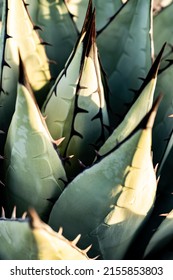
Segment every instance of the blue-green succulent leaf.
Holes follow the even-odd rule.
[[[12,1],[14,0],[8,0],[9,6],[9,14],[10,22],[9,24],[10,34],[14,39],[17,45],[22,59],[25,65],[26,70],[28,77],[30,83],[34,92],[38,92],[41,90],[42,95],[47,93],[47,88],[49,85],[51,77],[49,69],[49,64],[47,56],[45,51],[45,47],[43,42],[40,38],[36,29],[31,19],[27,9],[27,6],[24,0]]]
[[[137,99],[131,107],[127,114],[126,114],[124,119],[119,125],[113,132],[100,149],[98,154],[102,155],[108,152],[115,146],[115,142],[117,145],[121,142],[132,133],[132,132],[139,124],[144,117],[150,110],[153,104],[154,94],[157,81],[157,76],[162,55],[165,48],[165,44],[161,50],[158,56],[152,66],[138,93],[139,97]]]
[[[28,9],[30,13],[32,19],[34,23],[38,26],[40,26],[43,31],[40,31],[40,35],[43,41],[47,43],[46,47],[46,51],[50,61],[56,62],[56,64],[51,64],[50,66],[51,72],[53,77],[56,78],[57,76],[63,68],[71,52],[76,41],[78,36],[78,32],[65,4],[63,0],[55,0],[51,1],[45,0],[28,0],[27,3],[29,4]]]
[[[171,28],[169,28],[173,23],[172,15],[173,11],[173,3],[170,4],[170,5],[164,8],[162,8],[160,12],[154,17],[153,24],[153,35],[155,51],[156,55],[159,51],[164,42],[167,42],[168,44],[167,48],[165,50],[165,58],[167,59],[171,58],[171,53],[173,58],[172,50],[171,46],[173,45],[173,32]],[[164,32],[161,31],[164,30]]]
[[[53,231],[48,225],[42,222],[34,209],[30,210],[30,215],[31,219],[30,224],[32,229],[32,233],[36,242],[38,259],[43,260],[88,260],[89,258],[87,255],[88,251],[90,250],[90,246],[83,250],[79,249],[77,246],[77,244],[80,238],[80,235],[76,236],[74,240],[70,241],[65,238],[62,234],[64,229],[60,228],[58,232]]]
[[[113,15],[119,10],[122,5],[122,1],[118,0],[114,1],[110,0],[104,1],[106,0],[93,0],[93,5],[96,9],[96,30],[98,31],[102,29],[110,20]],[[73,19],[79,31],[81,31],[83,24],[89,0],[81,0],[77,1],[73,0],[65,0],[65,2],[69,11],[73,17]]]
[[[141,225],[145,220],[154,203],[156,190],[156,178],[152,163],[151,154],[151,136],[153,123],[156,112],[155,106],[145,121],[145,125],[139,128],[117,147],[111,151],[97,163],[76,177],[68,186],[64,191],[55,204],[50,214],[49,223],[55,230],[61,226],[64,228],[64,235],[68,238],[72,238],[77,234],[82,234],[81,245],[86,246],[91,243],[95,252],[102,255],[104,259],[113,259],[122,258]]]
[[[36,259],[37,253],[34,237],[30,229],[29,224],[27,220],[19,219],[8,219],[0,218],[0,241],[1,245],[0,250],[0,259],[3,260],[27,260]]]
[[[42,219],[46,220],[48,217],[54,201],[59,197],[64,188],[64,181],[66,181],[66,175],[60,158],[54,146],[56,146],[56,142],[51,137],[47,129],[44,121],[35,102],[33,97],[25,85],[19,83],[17,96],[16,107],[8,133],[5,148],[5,176],[7,207],[9,212],[16,205],[19,216],[31,206],[35,208]]]
[[[148,244],[145,250],[144,255],[145,258],[153,258],[153,256],[157,259],[163,257],[167,252],[165,251],[172,251],[170,246],[169,245],[171,241],[172,243],[173,237],[173,210],[168,214],[167,214],[165,218],[156,231],[153,235]],[[168,259],[168,254],[167,257],[166,259]],[[173,255],[173,252],[171,252],[172,253]]]
[[[6,133],[9,127],[13,113],[14,113],[16,97],[17,90],[18,72],[19,59],[18,54],[17,45],[15,41],[11,36],[10,23],[9,6],[8,1],[4,1],[3,10],[2,25],[0,49],[0,129]]]
[[[114,126],[118,124],[121,118],[123,117],[127,110],[127,103],[132,103],[134,94],[131,89],[135,90],[139,89],[141,85],[141,81],[139,78],[145,78],[151,66],[152,47],[151,40],[151,35],[152,31],[151,24],[151,0],[144,1],[142,0],[130,0],[125,4],[124,4],[117,14],[112,19],[109,23],[97,36],[97,42],[102,64],[108,77],[108,81],[111,93],[110,102],[113,114],[110,115],[111,119],[111,122]],[[119,115],[119,118],[116,116]]]
[[[173,110],[172,104],[173,96],[172,86],[173,66],[170,65],[173,63],[173,54],[172,50],[173,40],[173,34],[172,29],[167,27],[172,26],[173,22],[171,15],[173,11],[173,3],[167,7],[161,10],[160,13],[155,16],[153,24],[154,39],[156,54],[158,51],[158,49],[162,42],[167,42],[167,47],[166,47],[163,55],[163,59],[161,63],[160,72],[159,78],[157,83],[155,96],[157,97],[161,92],[164,97],[158,112],[153,132],[153,141],[154,163],[160,163],[159,173],[160,173],[172,146],[170,139],[170,135],[172,130],[172,119],[168,116],[172,114]],[[162,29],[165,32],[161,32]]]
[[[29,214],[30,218],[19,218],[13,217],[9,219],[2,217],[0,219],[0,259],[3,260],[71,260],[88,260],[87,252],[89,251],[89,247],[85,250],[79,249],[76,245],[80,237],[79,235],[75,240],[71,241],[67,240],[62,234],[62,228],[58,232],[54,232],[48,225],[41,221],[34,209],[30,209]]]
[[[58,78],[43,107],[43,115],[46,116],[46,121],[50,132],[53,138],[57,138],[66,137],[59,148],[61,153],[64,158],[68,158],[71,154],[75,156],[71,159],[71,166],[67,163],[65,166],[67,173],[71,176],[78,174],[81,169],[78,159],[86,165],[90,165],[95,157],[95,149],[98,149],[104,142],[108,135],[107,127],[109,124],[103,84],[102,85],[101,69],[97,53],[97,48],[95,40],[95,27],[94,14],[92,14],[92,10],[90,10],[90,14],[86,20],[78,42],[65,68]]]
[[[170,66],[170,67],[163,71],[159,76],[156,87],[155,94],[156,98],[161,92],[163,95],[163,99],[158,111],[153,131],[153,149],[154,155],[153,153],[154,159],[153,157],[155,164],[161,163],[160,164],[159,173],[160,173],[166,159],[171,149],[172,144],[170,140],[172,129],[172,118],[168,117],[173,114],[173,108],[172,104],[173,100],[172,82],[173,70],[173,66]],[[167,147],[167,146],[169,142],[169,147]],[[167,148],[167,153],[166,150],[166,146]]]

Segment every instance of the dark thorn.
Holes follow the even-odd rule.
[[[96,119],[101,119],[102,116],[101,107],[99,111],[91,120],[92,121]]]
[[[88,89],[88,87],[82,86],[79,85],[78,88],[79,90],[84,89]]]
[[[13,37],[7,34],[6,35],[6,39],[8,39],[13,38]]]
[[[43,41],[39,44],[47,46],[51,46],[52,48],[52,44],[51,44],[47,42]]]
[[[43,31],[43,30],[40,26],[36,25],[34,25],[33,29],[36,30],[38,30]]]
[[[140,77],[138,77],[139,80],[144,81],[145,79],[146,78]]]
[[[83,139],[83,138],[82,134],[81,134],[74,129],[73,130],[73,136],[77,136],[82,139]]]
[[[4,59],[3,64],[3,66],[7,66],[7,67],[11,68],[11,67]]]
[[[135,93],[133,94],[138,94],[138,90],[133,89],[129,89],[129,91]]]
[[[88,110],[82,109],[84,108],[77,107],[76,110],[76,114],[79,113],[89,113]]]
[[[48,63],[56,65],[59,64],[54,60],[48,60]],[[52,78],[55,80],[56,80],[56,78]]]

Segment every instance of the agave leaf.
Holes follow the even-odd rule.
[[[172,186],[171,182],[173,181],[173,167],[172,160],[173,152],[172,148],[173,144],[173,132],[172,127],[173,121],[171,117],[173,110],[172,102],[173,98],[172,85],[173,66],[170,67],[163,71],[159,76],[159,77],[156,89],[156,96],[158,96],[159,92],[162,92],[164,97],[158,113],[153,131],[153,158],[154,164],[158,164],[157,175],[160,178],[158,186],[158,193],[167,193],[172,194]],[[168,204],[166,202],[165,206]],[[170,203],[170,208],[172,208]]]
[[[120,144],[97,163],[83,172],[74,179],[64,191],[53,207],[50,215],[49,222],[50,226],[56,229],[62,226],[64,230],[64,235],[68,238],[72,238],[79,233],[82,235],[81,242],[81,246],[86,246],[91,243],[95,251],[102,254],[105,259],[114,259],[123,257],[130,243],[151,209],[155,198],[156,188],[156,178],[152,163],[151,154],[151,131],[156,111],[155,107],[145,122],[144,128],[141,127],[124,141]]]
[[[160,167],[158,171],[158,176],[161,171],[164,164],[171,150],[172,144],[171,139],[172,123],[172,119],[167,116],[171,115],[173,110],[172,105],[173,92],[172,91],[172,83],[171,83],[173,72],[173,67],[171,66],[173,57],[172,47],[173,41],[173,33],[171,29],[166,27],[173,25],[172,19],[171,15],[173,11],[173,4],[172,4],[162,10],[154,19],[154,39],[156,47],[156,54],[158,50],[158,46],[160,46],[162,41],[164,40],[168,42],[167,46],[165,49],[162,62],[161,63],[161,68],[156,90],[155,96],[158,96],[162,91],[164,98],[159,110],[156,120],[153,132],[153,141],[154,163],[160,163]],[[161,36],[158,36],[158,32],[160,33],[161,28],[164,28],[165,32],[161,32]]]
[[[134,96],[130,89],[139,89],[141,85],[141,80],[138,78],[145,78],[151,66],[151,58],[152,52],[151,35],[152,31],[151,24],[151,0],[144,1],[140,0],[131,0],[124,4],[116,15],[112,19],[108,25],[101,31],[97,38],[98,47],[104,69],[108,77],[108,83],[111,91],[110,104],[112,109],[113,115],[110,115],[111,121],[114,126],[118,124],[120,120],[113,114],[117,114],[122,117],[127,112],[127,103],[132,103]],[[111,41],[111,45],[107,43]]]
[[[54,231],[46,224],[42,222],[37,214],[34,210],[30,210],[31,222],[31,226],[33,235],[36,241],[37,248],[38,252],[38,259],[43,260],[88,260],[87,252],[89,251],[89,247],[85,250],[80,250],[76,245],[80,237],[81,236],[78,236],[72,241],[71,242],[65,238],[62,234],[62,228],[59,229],[58,233]]]
[[[156,89],[157,96],[159,92],[163,92],[163,100],[159,108],[154,127],[153,132],[153,158],[154,164],[158,163],[156,171],[157,171],[158,184],[157,189],[157,198],[156,198],[154,210],[148,223],[144,229],[143,228],[144,233],[140,240],[146,238],[146,232],[149,232],[149,236],[153,236],[153,231],[159,226],[162,221],[162,216],[159,215],[162,213],[167,213],[172,210],[173,200],[173,190],[172,186],[173,178],[173,166],[172,162],[173,152],[172,145],[173,141],[172,130],[172,125],[173,119],[168,117],[172,112],[172,93],[171,95],[172,88],[171,79],[172,81],[173,70],[172,66],[171,66],[159,75],[158,83]],[[148,242],[148,236],[147,238],[147,244]],[[165,251],[164,254],[168,254]],[[164,256],[158,256],[159,258]]]
[[[15,107],[16,94],[17,90],[18,72],[19,59],[18,54],[17,46],[15,40],[11,37],[10,30],[9,26],[11,21],[9,14],[9,9],[8,2],[4,0],[3,13],[3,27],[1,32],[0,55],[0,129],[7,133]]]
[[[153,34],[155,45],[155,52],[158,53],[161,46],[162,46],[163,42],[169,42],[170,45],[173,45],[173,32],[171,28],[168,27],[171,26],[173,21],[171,16],[173,11],[173,3],[170,4],[170,5],[162,9],[158,15],[154,17],[153,26]],[[161,30],[164,30],[164,32],[161,32]]]
[[[90,0],[69,0],[71,1],[66,0],[64,1],[67,7],[67,8],[73,19],[79,32],[81,32],[85,18],[86,13],[88,4],[89,4]]]
[[[164,96],[163,105],[161,108],[159,117],[161,119],[157,119],[156,126],[153,132],[154,137],[156,138],[154,142],[154,150],[155,154],[154,158],[155,162],[159,162],[159,167],[157,173],[159,177],[161,173],[164,177],[168,175],[172,182],[172,172],[168,172],[173,168],[172,163],[172,155],[171,157],[172,151],[173,141],[172,122],[172,118],[169,118],[169,116],[172,112],[172,99],[171,92],[168,92],[169,88],[170,82],[169,78],[171,73],[172,75],[173,73],[171,68],[170,70],[170,74],[167,75],[167,77],[163,77],[163,82],[162,87],[164,84],[166,85],[164,93],[166,93]],[[165,184],[169,183],[168,177],[165,182],[161,181]],[[159,146],[159,150],[157,150],[158,148]],[[169,95],[166,94],[169,93]],[[166,164],[165,168],[164,166]],[[167,84],[165,83],[168,82]],[[169,175],[167,174],[170,173]]]
[[[46,121],[49,128],[50,133],[54,139],[58,138],[63,136],[63,130],[64,122],[68,115],[70,108],[71,104],[70,102],[70,106],[66,101],[71,99],[75,96],[76,90],[80,75],[81,63],[84,46],[84,39],[86,35],[86,29],[89,19],[88,15],[86,15],[86,20],[84,24],[83,30],[81,31],[81,35],[78,40],[65,66],[65,67],[57,78],[48,95],[42,107],[42,112],[46,118]],[[88,13],[92,13],[91,1],[88,9]],[[60,124],[57,124],[59,120]],[[58,111],[57,109],[58,106]]]
[[[107,25],[105,24],[108,24],[110,20],[120,8],[122,5],[122,1],[119,0],[115,1],[110,0],[106,1],[102,0],[94,0],[94,4],[96,9],[96,30],[99,31]]]
[[[36,249],[35,244],[34,237],[30,231],[28,221],[25,221],[21,219],[16,220],[4,219],[0,218],[0,240],[1,244],[0,253],[0,259],[3,260],[22,260],[27,260],[36,259]]]
[[[64,187],[64,182],[66,178],[65,172],[57,152],[52,145],[56,145],[56,143],[50,136],[46,127],[44,120],[41,115],[32,95],[31,94],[21,80],[21,84],[18,85],[18,90],[16,104],[16,109],[9,129],[5,146],[5,173],[7,208],[9,212],[16,204],[19,215],[28,209],[29,205],[35,207],[42,219],[47,220],[49,213],[54,201],[58,198]]]
[[[24,0],[15,1],[11,0],[8,0],[10,24],[9,29],[9,35],[14,38],[19,49],[22,60],[24,62],[29,81],[32,87],[35,92],[42,90],[42,94],[44,93],[44,89],[49,83],[51,76],[50,77],[49,65],[44,45],[38,34],[36,29],[32,22],[27,10],[27,7]],[[47,94],[47,87],[45,90]]]
[[[138,93],[139,96],[126,115],[124,119],[120,124],[113,132],[109,138],[106,141],[99,151],[99,155],[102,155],[110,151],[115,145],[115,143],[119,143],[123,141],[139,124],[144,117],[150,110],[152,106],[153,102],[154,94],[157,81],[157,76],[159,68],[160,62],[165,46],[166,45],[164,45],[152,66]]]
[[[173,151],[172,147],[173,143],[173,131],[170,135],[169,139],[168,139],[166,147],[161,160],[158,165],[157,172],[157,176],[159,179],[158,188],[157,193],[158,191],[158,197],[157,199],[158,201],[155,208],[158,209],[162,209],[162,211],[170,211],[172,208],[173,199],[172,194],[173,189],[172,185],[173,179],[173,165],[172,163]],[[156,150],[156,149],[157,145],[155,148],[155,152]],[[156,133],[154,136],[156,137]],[[158,140],[159,142],[159,138],[158,136]],[[162,147],[163,146],[159,147],[162,148]]]
[[[111,18],[119,9],[122,5],[122,4],[121,0],[111,1],[113,0],[106,0],[108,1],[100,0],[94,0],[93,3],[96,9],[96,30],[98,31],[102,29],[109,22]],[[73,19],[79,31],[81,31],[83,24],[86,11],[89,0],[65,0],[65,2],[69,11],[73,17]]]
[[[152,237],[155,233],[158,228],[168,214],[172,209],[173,201],[173,193],[165,192],[161,192],[158,190],[160,181],[157,179],[158,184],[157,185],[157,192],[156,199],[154,205],[154,207],[151,214],[144,225],[141,229],[139,233],[134,240],[129,249],[125,257],[127,259],[143,259],[144,257],[144,253]],[[150,258],[149,254],[147,258]],[[158,258],[160,258],[158,253]]]
[[[66,67],[58,78],[55,85],[43,107],[44,112],[49,130],[53,137],[56,138],[65,137],[65,139],[60,146],[60,151],[64,159],[74,154],[74,158],[71,161],[71,165],[65,164],[66,170],[69,176],[75,176],[81,169],[77,159],[79,159],[87,165],[91,164],[95,156],[94,147],[102,145],[108,135],[108,132],[105,127],[109,125],[106,105],[104,93],[104,89],[102,84],[101,73],[95,40],[95,14],[92,14],[91,8],[89,14],[86,20],[81,35],[76,47],[69,60]],[[87,21],[89,17],[91,20]]]
[[[5,260],[5,259],[12,260],[64,260],[76,259],[85,260],[89,259],[87,255],[87,250],[80,250],[76,245],[77,239],[71,242],[64,238],[60,229],[58,233],[57,233],[52,230],[49,226],[42,222],[35,211],[32,208],[29,212],[30,218],[19,218],[13,217],[9,219],[5,218],[4,216],[0,218],[0,259]]]
[[[119,197],[116,204],[110,213],[105,217],[104,222],[92,233],[98,235],[99,244],[102,254],[105,259],[121,259],[127,251],[128,247],[137,235],[141,225],[143,225],[148,218],[154,205],[157,184],[156,182],[156,178],[151,157],[151,130],[153,125],[158,104],[157,101],[150,113],[147,121],[146,126],[143,130],[137,146],[136,152],[134,154],[131,166],[124,179],[124,188],[122,193]],[[147,179],[144,179],[146,175]]]
[[[172,118],[168,117],[172,114],[173,110],[172,102],[173,100],[172,80],[173,72],[173,66],[170,66],[169,68],[162,72],[159,76],[159,77],[156,88],[155,96],[158,96],[160,92],[162,93],[164,97],[160,107],[157,115],[153,132],[153,144],[154,160],[155,164],[160,162],[160,167],[158,171],[160,173],[164,164],[165,161],[171,150],[172,144],[171,136],[172,128],[172,122],[173,124]]]
[[[161,67],[163,69],[167,67],[171,64],[171,61],[169,60],[173,59],[173,53],[172,49],[173,43],[173,32],[171,28],[168,28],[173,25],[172,12],[173,14],[173,3],[172,3],[168,6],[167,6],[161,10],[159,14],[158,14],[154,17],[153,26],[153,35],[155,48],[155,52],[156,54],[158,53],[160,48],[164,42],[167,42],[168,43],[164,53],[163,60]],[[164,32],[161,31],[164,30]]]
[[[146,248],[144,255],[144,258],[151,258],[160,259],[165,253],[165,251],[171,249],[169,245],[172,241],[173,237],[173,209],[165,218],[156,231],[153,235],[149,243]]]
[[[53,77],[56,78],[57,76],[63,68],[71,52],[76,41],[78,36],[78,32],[63,0],[55,0],[51,1],[45,0],[28,0],[27,3],[29,4],[28,9],[30,13],[31,17],[33,21],[36,25],[41,27],[44,32],[40,31],[40,35],[43,39],[44,42],[48,43],[46,46],[46,51],[48,56],[50,60],[58,64],[51,64],[50,66],[51,72]]]

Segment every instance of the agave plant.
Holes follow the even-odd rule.
[[[0,259],[79,259],[83,260],[96,259],[125,259],[172,258],[173,253],[169,245],[172,241],[173,208],[172,189],[172,163],[171,159],[173,139],[172,132],[172,81],[173,34],[171,29],[173,2],[145,0],[111,1],[94,0],[72,1],[56,0],[52,1],[44,0],[3,0],[1,37],[0,58],[0,177],[0,203],[2,210],[0,221]],[[163,29],[162,37],[159,29]]]

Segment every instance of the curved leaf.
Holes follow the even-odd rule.
[[[173,12],[173,3],[172,3],[164,8],[160,9],[162,10],[154,17],[153,24],[153,37],[154,41],[155,51],[156,55],[158,53],[160,48],[163,44],[165,42],[167,42],[167,46],[165,49],[163,57],[163,62],[162,60],[161,66],[162,70],[167,67],[173,63],[169,60],[173,60],[173,53],[172,49],[173,43],[173,33],[172,28],[170,28],[173,24],[172,14]]]
[[[0,240],[1,244],[0,253],[0,259],[3,260],[27,260],[36,259],[36,250],[34,238],[30,230],[28,222],[21,219],[16,220],[2,219],[1,217],[0,222]]]
[[[37,247],[38,253],[38,259],[43,260],[88,260],[87,252],[89,251],[90,247],[89,247],[84,250],[79,249],[76,245],[78,242],[80,238],[80,236],[78,236],[72,241],[67,240],[62,234],[62,228],[59,229],[58,234],[54,231],[47,225],[41,221],[36,212],[32,210],[32,212],[30,209],[31,223],[32,233],[35,239]]]
[[[144,255],[145,258],[151,258],[159,259],[165,254],[165,250],[171,251],[171,249],[169,245],[172,240],[173,238],[173,209],[166,217],[160,225],[156,231],[153,235],[147,247],[146,248]]]
[[[162,62],[161,63],[161,72],[157,83],[155,96],[157,97],[161,92],[164,97],[161,105],[159,109],[154,128],[153,133],[153,141],[154,163],[160,163],[160,167],[158,171],[158,175],[160,173],[166,159],[170,151],[172,146],[171,141],[169,141],[172,128],[172,119],[168,117],[173,113],[172,102],[173,97],[172,82],[171,82],[173,75],[173,67],[168,65],[171,65],[172,63],[171,59],[173,59],[172,45],[173,43],[173,33],[171,28],[168,28],[168,26],[172,26],[173,22],[171,15],[173,11],[173,3],[162,10],[154,19],[154,40],[156,47],[156,54],[159,47],[163,41],[167,41],[168,43],[165,49]],[[162,28],[166,31],[161,32]]]
[[[82,161],[87,165],[91,164],[95,156],[95,152],[94,147],[100,147],[104,142],[108,134],[108,132],[105,127],[109,125],[108,117],[101,75],[101,70],[97,53],[97,49],[95,41],[95,27],[94,14],[90,11],[77,45],[71,55],[66,67],[58,78],[43,107],[42,113],[46,116],[46,121],[50,132],[54,138],[66,137],[60,146],[60,152],[64,158],[74,155],[70,162],[71,166],[67,163],[65,166],[67,173],[72,177],[81,171],[81,168],[78,162],[78,159]]]
[[[166,42],[170,44],[171,45],[173,45],[173,32],[171,28],[167,28],[173,24],[172,14],[173,10],[173,3],[170,4],[170,5],[165,8],[162,9],[158,15],[154,17],[153,26],[153,34],[155,45],[155,49],[156,55],[159,51],[159,50],[164,42]],[[161,31],[164,30],[164,32]]]
[[[124,119],[116,129],[115,129],[111,135],[106,141],[99,151],[99,155],[103,155],[112,149],[115,145],[115,143],[119,143],[129,136],[132,132],[139,124],[144,117],[150,110],[152,106],[153,102],[154,94],[157,81],[157,76],[159,68],[160,62],[165,46],[164,44],[158,56],[152,66],[149,72],[140,89],[137,94],[139,96],[125,116]]]
[[[7,206],[7,211],[10,211],[16,204],[19,215],[28,209],[29,205],[35,207],[42,219],[46,220],[52,207],[53,203],[61,193],[64,187],[64,182],[66,178],[65,172],[60,159],[56,151],[53,146],[53,141],[48,132],[40,113],[32,96],[25,86],[19,83],[16,105],[16,109],[8,132],[5,148],[5,174]]]
[[[52,209],[49,220],[50,226],[56,229],[62,226],[64,230],[64,235],[68,238],[72,238],[77,234],[82,234],[81,242],[81,246],[86,246],[91,243],[95,252],[102,255],[104,259],[113,259],[122,258],[141,225],[145,220],[153,205],[156,191],[156,179],[151,157],[151,130],[156,112],[155,107],[145,122],[144,128],[141,127],[128,138],[111,151],[100,161],[75,178],[64,191]]]
[[[161,92],[163,95],[163,100],[159,109],[156,119],[153,131],[153,152],[154,160],[155,164],[160,163],[159,173],[160,173],[164,163],[171,149],[172,145],[170,140],[172,129],[172,125],[173,123],[172,118],[168,117],[173,113],[173,108],[172,104],[173,98],[172,80],[173,74],[173,66],[171,66],[160,74],[159,77],[156,88],[155,96],[157,97]],[[167,146],[169,142],[169,144],[168,148]],[[166,151],[166,146],[167,148],[167,152]]]
[[[54,232],[50,227],[41,221],[37,214],[34,210],[30,210],[30,219],[26,218],[21,218],[21,219],[13,217],[11,219],[7,219],[4,217],[0,217],[0,259],[5,260],[58,260],[88,260],[89,258],[87,255],[89,248],[85,250],[80,250],[76,245],[79,237],[72,241],[71,242],[64,238],[60,229],[58,233]]]
[[[110,99],[110,103],[113,114],[110,115],[111,119],[111,122],[115,127],[120,121],[116,114],[118,114],[120,118],[127,112],[127,103],[132,103],[134,96],[130,89],[136,90],[141,86],[141,82],[139,78],[143,78],[146,77],[147,73],[151,66],[151,57],[152,53],[151,48],[151,0],[144,1],[142,0],[130,0],[125,4],[124,4],[117,14],[112,19],[108,25],[101,31],[97,38],[98,47],[104,69],[108,77],[108,81],[111,93]]]
[[[32,19],[34,23],[42,28],[43,32],[41,30],[40,35],[44,42],[46,42],[46,51],[48,56],[50,60],[56,63],[50,65],[51,72],[53,77],[56,78],[57,76],[64,67],[65,63],[69,56],[77,39],[78,33],[73,22],[71,17],[63,0],[55,0],[51,1],[45,0],[28,0],[27,3],[29,4],[28,8]]]
[[[3,21],[1,34],[0,57],[0,129],[6,133],[9,127],[13,113],[14,114],[17,89],[17,84],[19,71],[18,69],[19,61],[17,45],[15,41],[11,36],[10,27],[10,23],[11,21],[9,13],[9,6],[8,1],[4,1],[3,13],[3,17],[2,21]]]
[[[8,0],[9,10],[9,35],[13,37],[19,49],[20,55],[25,66],[29,81],[31,85],[33,90],[36,92],[42,89],[42,95],[44,91],[43,89],[49,82],[51,77],[49,70],[49,65],[44,46],[37,32],[34,27],[27,10],[26,4],[25,4],[24,0],[12,1],[14,0]],[[47,89],[46,92],[47,94]]]
[[[106,25],[120,8],[122,5],[122,1],[120,0],[113,1],[111,0],[103,1],[105,0],[94,0],[94,5],[96,9],[96,29],[98,32],[103,28],[106,26]]]
[[[93,0],[93,5],[95,6],[96,12],[96,30],[98,31],[102,29],[109,22],[111,18],[119,9],[122,5],[122,4],[121,0],[111,1],[113,0],[106,0],[108,1],[102,0]],[[85,14],[87,9],[87,5],[89,1],[90,0],[77,0],[79,1],[73,0],[65,0],[65,2],[69,11],[73,17],[73,19],[79,31],[81,31],[84,20]]]

